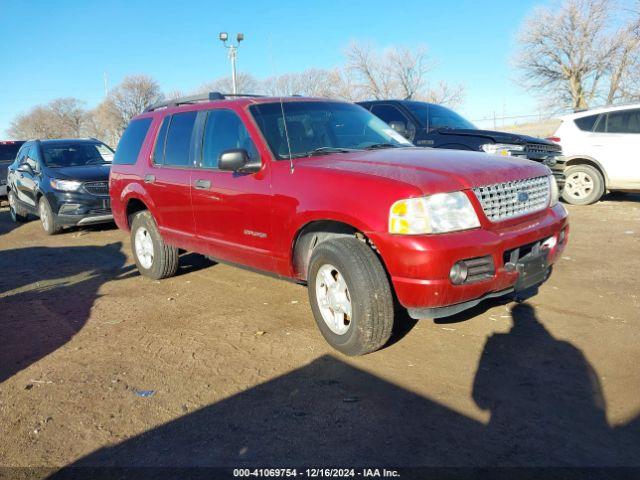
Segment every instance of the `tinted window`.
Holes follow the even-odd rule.
[[[182,166],[188,166],[190,163],[190,154],[191,138],[196,117],[198,112],[187,112],[183,113],[175,114],[171,117],[165,144],[165,165]]]
[[[23,143],[0,143],[0,162],[11,162],[16,159],[17,154],[22,144]]]
[[[374,105],[371,110],[373,114],[377,116],[388,124],[391,124],[392,122],[401,124],[401,128],[403,129],[399,132],[403,134],[408,138],[412,140],[415,135],[415,125],[407,119],[407,117],[396,107],[392,105]]]
[[[592,115],[584,117],[575,119],[574,118],[574,122],[579,129],[583,131],[592,131],[597,119],[599,115]]]
[[[239,148],[244,149],[248,152],[251,159],[257,159],[258,155],[257,150],[240,118],[234,112],[227,110],[215,110],[209,112],[207,117],[204,131],[202,161],[201,166],[205,168],[217,168],[220,154],[226,150]]]
[[[153,160],[154,163],[160,165],[164,162],[164,152],[166,136],[167,131],[171,118],[170,116],[166,116],[163,121],[157,137],[156,142],[154,147]]]
[[[612,112],[607,115],[607,124],[606,131],[609,133],[633,133],[635,134],[640,133],[640,110],[625,110],[627,111]]]
[[[55,142],[42,142],[42,150],[44,163],[49,167],[53,168],[108,164],[112,163],[112,157],[113,151],[104,144],[96,142]]]
[[[406,102],[405,105],[419,120],[426,129],[431,130],[442,128],[469,129],[476,129],[476,127],[470,122],[455,112],[447,108],[437,105],[425,103],[413,102]]]
[[[141,148],[152,120],[151,118],[145,118],[131,121],[128,126],[118,144],[113,163],[116,164],[135,164]]]
[[[600,115],[593,130],[595,132],[605,132],[606,130],[606,122],[607,116],[605,115]]]
[[[38,147],[36,143],[34,143],[29,150],[28,155],[26,159],[26,163],[35,171],[39,171],[39,162],[40,156]]]
[[[363,108],[349,103],[322,101],[294,101],[281,103],[265,103],[252,106],[250,110],[255,119],[273,154],[280,159],[289,158],[289,146],[292,157],[308,156],[319,148],[334,148],[363,149],[375,144],[388,144],[392,146],[412,146],[410,143],[381,120]]]

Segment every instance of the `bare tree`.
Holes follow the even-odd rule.
[[[93,109],[86,113],[84,121],[84,135],[96,138],[104,142],[113,147],[117,146],[121,133],[121,117],[113,102],[106,99]]]
[[[196,93],[216,92],[227,93],[231,93],[233,90],[231,76],[225,76],[204,84],[198,88]],[[259,91],[260,87],[260,83],[253,75],[245,73],[239,73],[237,76],[237,88],[239,93],[255,93]]]
[[[163,95],[157,82],[152,78],[146,75],[132,75],[124,78],[122,82],[111,91],[105,101],[111,103],[113,108],[117,113],[119,117],[119,122],[117,130],[119,137],[133,117],[143,112],[146,107],[161,100]]]
[[[640,11],[635,11],[631,21],[619,28],[613,38],[613,43],[614,51],[609,59],[610,71],[610,75],[609,88],[607,94],[607,103],[611,104],[618,100],[637,100],[640,96],[640,86],[638,83],[638,73],[640,73]]]
[[[38,105],[25,114],[18,115],[11,123],[8,133],[14,138],[55,138],[80,137],[83,127],[83,123],[86,112],[84,108],[84,102],[74,98],[61,98],[44,105]]]
[[[436,67],[436,63],[428,58],[426,49],[423,45],[413,49],[405,47],[394,47],[381,51],[377,51],[370,45],[353,42],[347,48],[345,53],[347,61],[343,70],[351,80],[349,84],[351,92],[351,100],[359,100],[372,98],[379,99],[397,98],[435,101],[453,106],[460,104],[464,97],[464,89],[462,85],[450,86],[443,81],[438,82],[436,89],[429,88],[429,76]]]
[[[522,73],[524,85],[533,89],[560,108],[570,107],[574,109],[586,108],[597,99],[601,98],[611,102],[618,98],[628,73],[632,70],[639,47],[637,18],[617,30],[612,28],[612,12],[616,11],[616,0],[566,0],[559,6],[537,7],[524,23],[519,37],[520,49],[516,58],[516,65]]]

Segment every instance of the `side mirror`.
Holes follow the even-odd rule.
[[[245,173],[253,173],[259,171],[261,167],[261,163],[260,160],[251,160],[248,153],[245,149],[231,149],[223,152],[220,155],[218,163],[218,168],[223,171],[229,171]]]
[[[400,121],[391,121],[389,124],[390,127],[398,133],[406,138],[408,136],[408,132],[405,123]]]
[[[21,164],[17,169],[18,172],[23,173],[27,173],[32,174],[33,172],[33,171],[30,165],[25,163],[26,164]]]

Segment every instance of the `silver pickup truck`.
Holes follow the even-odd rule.
[[[25,142],[23,141],[0,141],[0,198],[3,198],[7,196],[7,173],[8,167],[15,159],[18,151]]]

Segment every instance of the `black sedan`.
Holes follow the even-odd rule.
[[[64,226],[86,225],[113,221],[110,205],[108,182],[110,166],[114,151],[109,147],[96,139],[57,139],[55,140],[34,140],[26,142],[19,151],[15,161],[9,166],[7,180],[8,197],[12,219],[17,222],[26,220],[29,214],[38,216],[46,233],[51,234],[58,233]]]

